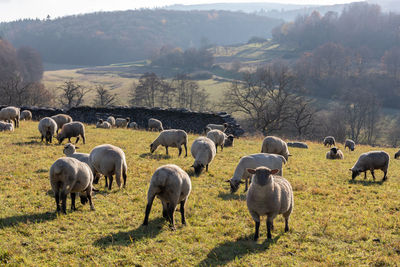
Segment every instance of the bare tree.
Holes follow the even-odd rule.
[[[89,92],[92,91],[89,89],[84,87],[79,84],[77,84],[72,80],[70,80],[65,82],[62,86],[58,87],[58,88],[61,92],[61,94],[59,100],[59,104],[68,109],[82,105],[84,101],[83,97]]]
[[[159,94],[161,85],[161,81],[160,80],[155,73],[146,73],[141,76],[138,84],[133,87],[132,86],[131,100],[130,102],[135,105],[141,105],[149,107],[155,107],[157,104],[157,98]]]
[[[297,134],[300,138],[304,136],[304,135],[311,127],[314,121],[314,119],[316,111],[312,106],[312,104],[311,100],[306,99],[302,97],[299,97],[298,102],[293,108],[293,127],[297,130]]]
[[[177,96],[176,101],[176,106],[182,108],[186,108],[192,110],[206,110],[208,103],[208,95],[205,91],[201,89],[196,81],[190,80],[189,75],[180,73],[176,75],[172,82],[172,87],[174,87],[176,91]]]
[[[110,91],[103,86],[101,85],[97,85],[96,88],[96,95],[93,104],[97,107],[102,107],[113,106],[117,104],[116,94],[111,94]]]

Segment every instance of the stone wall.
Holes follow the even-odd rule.
[[[156,108],[134,107],[120,107],[100,108],[88,107],[84,106],[66,110],[50,108],[36,107],[21,107],[21,110],[31,110],[34,120],[39,120],[44,117],[51,116],[61,113],[68,114],[75,120],[90,124],[95,124],[100,119],[105,119],[109,116],[112,116],[122,118],[129,117],[133,121],[137,122],[140,128],[147,128],[147,123],[149,118],[155,118],[161,120],[165,129],[182,129],[188,132],[197,133],[203,132],[205,126],[210,123],[219,124],[228,123],[229,125],[226,133],[238,136],[242,135],[244,131],[232,116],[224,112],[218,113],[208,113],[194,112],[184,109],[166,109]],[[1,109],[5,106],[0,106]]]

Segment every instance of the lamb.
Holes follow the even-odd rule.
[[[151,117],[148,121],[148,129],[151,130],[155,129],[156,130],[161,131],[165,130],[163,128],[162,122],[159,120],[152,118]]]
[[[115,173],[117,185],[120,189],[121,186],[121,175],[124,181],[123,185],[124,189],[126,185],[127,173],[127,166],[125,157],[125,153],[118,147],[108,144],[104,144],[95,147],[90,153],[89,160],[91,166],[99,173],[105,175],[105,186],[109,188],[110,191],[112,187],[113,177]],[[94,184],[98,184],[99,176],[96,176],[94,180]],[[109,182],[110,183],[106,182],[108,177]]]
[[[14,122],[14,127],[17,128],[19,127],[20,109],[16,107],[10,106],[8,107],[6,107],[0,110],[0,121]]]
[[[355,147],[355,142],[353,140],[347,139],[345,141],[345,150],[347,146],[349,149],[349,150],[354,151]]]
[[[50,183],[55,196],[57,211],[66,214],[66,199],[68,194],[71,194],[71,210],[76,210],[75,201],[76,193],[80,193],[81,203],[84,204],[89,200],[91,210],[95,210],[91,197],[93,189],[93,173],[88,165],[74,158],[66,157],[62,157],[55,161],[50,168]],[[60,205],[60,197],[61,199],[61,208]]]
[[[251,174],[245,170],[249,168],[266,167],[279,170],[278,175],[283,176],[282,165],[287,163],[286,159],[282,155],[263,153],[259,153],[257,154],[253,154],[246,156],[242,157],[239,161],[232,178],[226,182],[230,183],[231,193],[235,193],[239,188],[242,179],[245,179],[245,193],[248,188],[248,180],[251,179]]]
[[[210,130],[207,134],[207,138],[211,139],[214,142],[216,150],[217,153],[217,147],[219,146],[221,147],[221,151],[223,151],[224,144],[225,140],[225,135],[222,131],[218,130]]]
[[[96,125],[96,128],[110,129],[111,128],[111,124],[109,122],[105,121],[104,121],[101,119],[100,118]]]
[[[63,125],[61,132],[57,135],[57,139],[60,145],[66,137],[67,139],[68,137],[68,141],[71,142],[71,137],[76,137],[76,141],[75,144],[79,142],[80,137],[78,136],[82,136],[83,144],[85,144],[85,128],[82,122],[71,122]]]
[[[179,156],[180,156],[182,152],[182,143],[185,149],[185,157],[187,157],[187,148],[188,138],[187,133],[183,130],[175,129],[171,129],[169,130],[163,130],[159,135],[152,143],[150,146],[150,152],[152,153],[156,150],[159,145],[165,146],[166,150],[166,154],[168,155],[168,147],[177,147],[179,151],[178,157]]]
[[[107,119],[107,121],[112,127],[115,126],[116,122],[115,118],[113,116],[109,116]]]
[[[117,128],[127,128],[128,124],[129,124],[130,118],[128,117],[126,118],[118,118],[115,120],[115,124]]]
[[[191,181],[188,174],[178,166],[173,164],[169,164],[160,167],[155,171],[151,179],[147,197],[147,203],[143,225],[148,225],[148,220],[154,198],[156,196],[161,200],[163,208],[162,216],[170,223],[170,229],[175,230],[174,217],[175,210],[178,204],[180,204],[180,211],[182,224],[186,225],[185,216],[185,204],[191,191]]]
[[[287,161],[289,156],[291,156],[288,149],[286,142],[279,138],[274,136],[268,136],[264,138],[262,145],[261,153],[269,153],[282,155],[286,160]]]
[[[301,148],[308,149],[308,145],[306,143],[302,142],[288,142],[287,145],[289,147]]]
[[[332,136],[328,136],[324,138],[323,142],[324,146],[328,146],[328,144],[330,148],[332,145],[335,146],[335,138]]]
[[[48,142],[52,143],[52,137],[55,136],[57,129],[57,124],[53,119],[49,117],[45,117],[39,121],[38,128],[39,131],[41,135],[41,142],[43,142],[44,137],[46,141],[46,144],[48,144]]]
[[[234,137],[232,134],[228,135],[227,136],[224,132],[225,139],[224,143],[224,147],[233,147]]]
[[[192,166],[194,169],[196,175],[199,176],[205,167],[207,172],[209,163],[213,160],[216,154],[216,150],[214,142],[210,139],[206,137],[198,137],[193,143],[191,147],[191,153],[192,155],[195,159],[194,163]]]
[[[9,123],[0,121],[0,132],[3,131],[8,131],[12,132],[14,131],[14,127],[12,123]]]
[[[128,128],[134,129],[138,129],[138,124],[135,122],[130,122],[128,126]]]
[[[259,167],[255,169],[247,169],[248,173],[253,174],[253,181],[250,186],[247,196],[247,206],[251,216],[255,222],[255,229],[254,240],[256,241],[259,236],[260,216],[267,215],[267,238],[272,239],[271,232],[274,228],[273,223],[274,218],[279,214],[282,214],[285,220],[285,232],[289,232],[289,218],[294,207],[293,191],[290,183],[284,178],[280,176],[272,176],[280,171],[276,169],[272,170],[266,167]]]
[[[32,120],[32,114],[29,110],[25,110],[21,112],[20,116],[20,120]]]
[[[344,155],[343,155],[342,151],[335,147],[331,148],[326,154],[326,159],[344,159]]]
[[[222,123],[224,124],[207,124],[205,128],[210,128],[211,130],[215,130],[215,129],[219,130],[223,132],[225,132],[225,131],[229,125],[226,123]]]
[[[57,134],[60,129],[62,129],[63,125],[67,123],[69,123],[73,121],[71,116],[64,114],[58,114],[51,117],[57,124]]]
[[[367,179],[366,173],[369,169],[373,177],[373,180],[375,180],[374,170],[379,169],[383,171],[384,175],[382,181],[387,180],[387,174],[389,163],[389,154],[383,151],[372,151],[365,153],[361,154],[358,159],[354,166],[349,170],[352,171],[352,181],[362,172],[364,172],[364,179]]]

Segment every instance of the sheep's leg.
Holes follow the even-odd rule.
[[[89,203],[91,211],[92,210],[93,211],[95,210],[92,200],[92,195],[90,190],[87,190],[86,193]]]
[[[174,222],[174,213],[176,206],[176,205],[171,204],[173,203],[168,203],[168,212],[170,224],[170,229],[174,231],[175,230],[176,230]]]
[[[162,209],[162,214],[163,218],[165,218],[168,222],[169,220],[168,211],[168,207],[166,202],[164,201],[162,201],[163,211]]]
[[[74,211],[76,210],[75,202],[76,194],[77,193],[73,193],[69,194],[71,195],[71,210]]]
[[[285,226],[284,231],[287,232],[289,231],[289,217],[285,217]]]
[[[44,136],[42,134],[41,138],[41,142],[43,142]]]
[[[77,136],[75,144],[77,144],[80,138],[81,137]]]
[[[268,239],[272,239],[271,231],[273,227],[273,221],[271,220],[270,219],[268,215],[267,222],[267,237]]]
[[[71,142],[71,138],[69,136],[68,140],[70,144]]]
[[[81,135],[83,142],[84,145],[85,143],[85,135]]]
[[[374,181],[375,181],[375,179],[374,170],[370,170],[372,176]]]
[[[61,209],[64,214],[66,214],[66,204],[67,194],[63,191],[61,191]]]
[[[123,187],[125,188],[126,187],[126,183],[127,177],[126,171],[124,168],[122,175],[123,173]]]
[[[221,147],[221,151],[223,151],[223,149],[224,145],[222,143]]]
[[[255,228],[254,241],[257,241],[259,237],[259,231],[260,225],[260,221],[255,221]]]
[[[248,179],[245,179],[245,191],[243,192],[247,192],[248,188]]]
[[[182,151],[182,147],[180,146],[179,145],[178,150],[179,152],[178,157],[181,155]]]
[[[146,207],[145,216],[144,220],[143,225],[148,225],[148,220],[152,205],[155,195],[152,196],[148,198],[148,202]]]
[[[105,177],[105,186],[107,189],[108,185],[108,180],[107,176],[103,176]]]
[[[186,143],[182,144],[184,145],[185,151],[185,157],[187,157],[187,144]]]
[[[364,175],[364,179],[367,179],[367,175],[365,170]]]
[[[180,202],[180,208],[181,218],[182,224],[186,224],[185,217],[185,213],[184,208],[185,210],[185,205],[186,199]]]
[[[55,193],[56,209],[57,212],[59,213],[61,211],[60,202],[60,192],[58,191],[56,192]]]
[[[168,155],[168,146],[164,147],[166,148],[166,155]]]
[[[216,152],[217,154],[217,150],[218,146],[219,145],[215,144]]]
[[[382,181],[388,180],[387,179],[387,170],[383,171],[384,173],[384,175]]]
[[[110,177],[109,175],[109,187],[108,187],[110,191],[112,187],[113,178],[112,174]]]
[[[206,170],[208,173],[208,163],[206,166]]]

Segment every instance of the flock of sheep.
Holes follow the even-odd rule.
[[[57,159],[50,168],[50,183],[55,195],[57,211],[66,213],[66,195],[71,194],[71,210],[75,210],[75,199],[78,192],[82,204],[89,202],[90,207],[93,211],[92,193],[96,190],[92,184],[97,184],[102,174],[105,178],[105,184],[111,191],[114,174],[118,187],[125,186],[127,178],[127,167],[125,153],[118,147],[108,144],[96,146],[89,154],[76,152],[76,146],[71,143],[71,138],[76,137],[76,144],[81,137],[85,144],[85,127],[81,122],[73,121],[69,115],[60,114],[50,117],[46,117],[40,120],[38,126],[42,142],[51,143],[54,136],[60,144],[67,138],[69,142],[64,147],[63,153],[67,156]],[[308,148],[307,144],[302,142],[293,142],[287,143],[278,137],[268,136],[263,139],[260,153],[245,156],[240,159],[232,178],[226,181],[230,184],[231,193],[235,193],[241,183],[245,183],[245,191],[247,191],[247,207],[255,223],[255,230],[254,239],[257,240],[259,236],[260,216],[267,216],[267,237],[271,239],[271,230],[273,230],[273,220],[278,214],[282,214],[285,220],[285,232],[289,230],[289,218],[294,206],[293,190],[290,184],[283,176],[283,165],[287,163],[290,155],[288,147]],[[191,181],[189,175],[177,165],[169,164],[160,167],[155,171],[151,179],[147,196],[147,203],[143,225],[147,225],[153,201],[156,196],[161,200],[163,209],[162,215],[170,224],[171,229],[175,229],[174,214],[176,208],[179,203],[182,223],[185,224],[185,204],[191,191]],[[233,145],[234,136],[224,134],[229,124],[209,124],[204,128],[206,136],[198,137],[191,146],[191,153],[194,159],[193,167],[195,175],[200,175],[204,169],[208,171],[209,165],[215,157],[219,146],[222,153],[224,147]],[[164,130],[161,121],[151,118],[148,122],[148,129],[160,131],[159,135],[150,145],[151,154],[160,146],[165,146],[167,156],[169,147],[176,147],[181,155],[183,145],[187,157],[188,136],[184,130],[176,129]],[[351,169],[353,179],[362,172],[370,171],[375,181],[374,169],[381,169],[384,173],[383,181],[387,179],[387,173],[389,162],[389,155],[383,151],[372,151],[361,155],[357,161]],[[0,110],[0,131],[5,130],[14,131],[14,126],[19,128],[19,119],[32,119],[32,114],[28,111],[20,112],[18,108],[8,107]],[[97,128],[109,129],[113,127],[137,128],[137,124],[128,118],[118,118],[110,117],[105,120],[100,119],[96,125]],[[333,146],[326,154],[326,159],[343,159],[343,153],[336,147],[335,137],[329,136],[323,140],[324,146]],[[356,144],[351,140],[346,140],[345,145],[353,152]],[[400,156],[400,150],[394,157]]]

